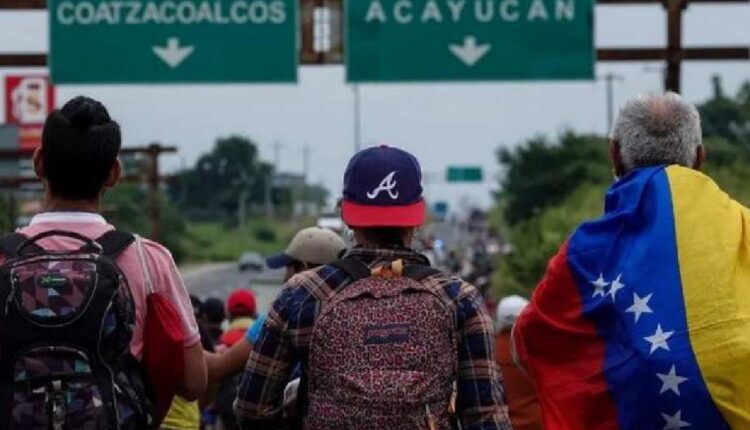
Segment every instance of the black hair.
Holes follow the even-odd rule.
[[[41,152],[45,176],[52,195],[65,199],[78,200],[94,200],[99,197],[105,182],[117,160],[121,145],[121,134],[119,125],[111,119],[107,110],[99,101],[79,95],[65,104],[62,109],[52,111],[47,118],[43,130]]]
[[[193,309],[196,316],[197,318],[201,313],[202,303],[201,299],[197,296],[193,294],[190,294],[189,297],[190,298]]]
[[[202,304],[201,309],[201,313],[204,318],[210,323],[221,324],[226,316],[225,309],[225,305],[223,301],[218,298],[213,297],[205,299]]]
[[[411,228],[395,227],[376,227],[374,228],[364,228],[358,229],[361,233],[368,244],[377,246],[392,247],[404,247],[404,236]]]

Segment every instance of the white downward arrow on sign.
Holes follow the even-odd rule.
[[[153,53],[157,56],[172,68],[178,67],[187,57],[191,55],[194,50],[194,46],[184,46],[180,47],[179,39],[175,37],[171,37],[167,40],[167,44],[165,47],[157,46],[152,47]]]
[[[472,67],[486,55],[491,48],[490,44],[477,45],[477,39],[473,36],[465,36],[463,45],[448,45],[451,52],[469,67]]]

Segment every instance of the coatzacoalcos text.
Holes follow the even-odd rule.
[[[225,2],[219,1],[149,1],[145,2],[135,1],[103,1],[102,2],[80,1],[64,1],[58,4],[55,11],[57,21],[63,25],[135,25],[158,24],[182,24],[189,25],[200,24],[223,25],[264,24],[283,24],[287,18],[286,4],[280,0],[267,1],[263,0]]]

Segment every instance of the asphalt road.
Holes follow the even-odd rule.
[[[217,297],[224,300],[231,291],[237,288],[250,288],[255,291],[258,302],[258,310],[263,313],[281,290],[283,271],[246,272],[240,273],[236,263],[217,263],[186,267],[181,269],[184,280],[189,291],[202,299],[210,297]],[[443,241],[446,249],[463,246],[467,238],[455,224],[440,222],[432,224],[426,228],[426,232],[432,234]]]
[[[261,273],[239,272],[236,263],[218,263],[184,268],[182,272],[183,278],[189,291],[202,299],[210,297],[216,297],[224,300],[231,291],[237,288],[251,288],[256,294],[258,302],[258,310],[263,313],[281,290],[283,273],[279,271],[266,271]]]

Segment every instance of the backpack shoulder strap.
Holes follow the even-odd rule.
[[[102,248],[102,255],[112,259],[116,258],[120,254],[131,245],[135,242],[135,237],[133,234],[118,230],[112,230],[105,233],[97,239],[95,240]]]
[[[353,257],[349,257],[330,263],[329,265],[345,272],[353,282],[370,277],[371,275],[371,269],[363,262]]]
[[[14,232],[6,234],[0,237],[0,252],[7,258],[14,258],[19,256],[18,252],[21,245],[28,241],[28,238],[23,234]],[[29,249],[33,251],[42,251],[42,248],[34,244],[29,245]]]
[[[403,276],[411,279],[416,281],[420,281],[428,277],[442,273],[441,271],[432,267],[427,265],[417,264],[407,265],[403,270]]]

